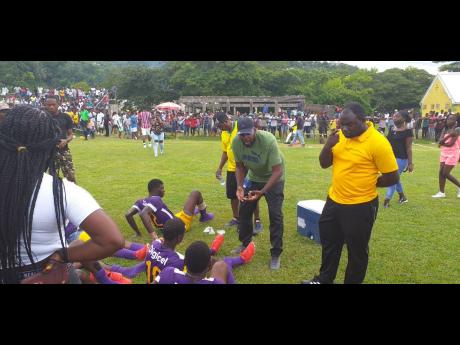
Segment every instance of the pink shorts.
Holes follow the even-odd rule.
[[[460,156],[460,152],[458,150],[457,152],[441,153],[440,160],[441,163],[445,163],[445,165],[454,166],[455,166],[458,164]]]

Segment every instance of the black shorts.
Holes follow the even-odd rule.
[[[235,199],[236,197],[237,186],[236,173],[234,172],[227,171],[226,186],[226,194],[228,199]]]

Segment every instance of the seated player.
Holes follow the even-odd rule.
[[[137,235],[141,235],[133,216],[139,213],[145,227],[155,241],[158,237],[151,223],[158,229],[162,229],[166,221],[175,217],[180,218],[184,223],[187,231],[188,231],[195,213],[195,205],[201,215],[200,222],[206,222],[212,220],[215,216],[211,213],[207,213],[206,206],[200,191],[192,191],[189,195],[182,210],[174,215],[169,209],[162,199],[165,194],[164,185],[162,181],[158,179],[153,179],[148,184],[148,188],[149,196],[144,199],[138,200],[126,214],[126,219]]]
[[[186,272],[173,267],[167,267],[161,271],[159,275],[156,277],[155,282],[159,284],[234,284],[235,280],[233,274],[233,268],[251,261],[255,253],[255,247],[252,241],[238,257],[227,257],[222,260],[213,263],[208,246],[202,241],[194,241],[187,249],[185,253],[184,263],[186,267]],[[211,270],[211,277],[206,277]]]
[[[124,267],[113,265],[110,268],[111,271],[121,273],[125,276],[131,278],[136,277],[140,272],[146,271],[147,277],[147,284],[151,284],[161,271],[167,267],[173,267],[184,271],[184,256],[176,251],[176,246],[182,242],[185,232],[185,224],[180,218],[174,218],[167,221],[163,228],[163,232],[164,238],[153,241],[149,248],[144,262],[132,267]],[[224,241],[224,235],[217,235],[213,241],[209,250],[212,256],[216,254]]]
[[[125,241],[125,248],[118,250],[113,256],[121,258],[143,261],[145,257],[147,250],[147,245]],[[69,222],[65,229],[65,235],[68,243],[72,242],[75,240],[80,240],[84,242],[88,241],[91,237],[84,231],[79,229]]]
[[[105,265],[99,261],[92,261],[90,262],[73,263],[73,266],[77,269],[77,273],[83,283],[115,284],[132,284],[131,280],[126,278],[121,273],[109,271],[110,267]],[[69,223],[65,229],[65,234],[66,240],[69,245],[69,247],[77,245],[90,239],[89,235],[83,231],[79,231],[73,224]],[[84,268],[91,273],[88,277],[80,268]]]

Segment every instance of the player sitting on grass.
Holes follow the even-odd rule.
[[[180,218],[184,223],[187,231],[188,231],[195,213],[195,207],[197,207],[201,215],[200,222],[206,222],[212,220],[215,216],[211,213],[207,213],[206,208],[206,204],[203,199],[201,192],[197,191],[192,191],[189,195],[182,210],[174,215],[169,209],[162,199],[165,194],[164,183],[158,179],[153,179],[148,184],[148,189],[149,195],[144,199],[137,200],[126,215],[126,219],[138,236],[140,236],[140,232],[133,217],[135,214],[139,213],[145,227],[155,241],[158,237],[151,223],[158,229],[162,229],[166,221],[175,217]]]
[[[255,247],[253,241],[242,251],[238,257],[226,257],[222,260],[215,262],[212,260],[211,253],[208,246],[202,241],[194,241],[187,249],[185,253],[184,263],[186,267],[185,272],[173,267],[167,267],[161,271],[159,275],[156,277],[155,282],[159,284],[233,284],[236,282],[233,274],[233,268],[250,262],[255,253]],[[206,277],[211,270],[211,278]]]
[[[116,265],[110,267],[111,271],[120,273],[127,277],[132,278],[145,271],[147,275],[147,284],[151,284],[161,271],[167,267],[172,267],[180,270],[184,270],[184,256],[176,251],[176,246],[182,242],[185,232],[185,225],[183,221],[178,218],[167,220],[163,228],[163,238],[155,240],[150,245],[144,262],[131,267],[123,267]],[[217,235],[208,249],[212,256],[216,254],[220,248],[224,240],[224,235]]]
[[[130,242],[125,240],[125,248],[118,250],[113,256],[121,258],[143,261],[145,257],[147,250],[147,245],[136,243]],[[65,235],[68,242],[69,243],[77,239],[81,240],[84,242],[89,241],[90,237],[85,231],[81,230],[73,225],[72,223],[68,223],[65,229]]]
[[[132,284],[131,280],[126,278],[120,273],[110,271],[110,266],[105,265],[100,261],[92,261],[88,262],[75,262],[73,265],[83,284],[90,283],[111,284]],[[66,241],[69,245],[71,247],[81,244],[89,240],[90,236],[85,232],[77,229],[73,224],[69,223],[65,228],[65,235]],[[90,272],[89,277],[85,272],[81,270],[83,268]]]

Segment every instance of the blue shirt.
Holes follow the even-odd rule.
[[[130,116],[131,126],[131,128],[137,128],[138,121],[137,116],[138,115],[134,114]]]

